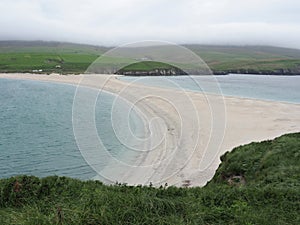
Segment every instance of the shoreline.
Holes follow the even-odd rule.
[[[242,73],[238,72],[236,73],[232,72],[224,73],[213,73],[208,75],[219,76],[228,76],[232,75],[243,76],[243,75],[250,76],[283,76],[287,77],[292,76],[300,76],[300,72],[287,74],[285,73],[265,73],[262,71],[263,72],[251,73]],[[59,75],[63,76],[78,75],[82,75],[85,74],[80,72],[76,73],[41,73],[37,73],[26,71],[28,72],[8,72],[0,71],[0,74],[20,74],[39,75]],[[105,74],[107,75],[114,76],[141,77],[150,77],[169,76],[173,76],[177,77],[184,76],[189,76],[188,74],[170,75],[134,75],[114,74]],[[204,76],[202,75],[190,75],[193,76]]]
[[[300,103],[291,102],[287,101],[283,101],[268,99],[257,98],[237,96],[233,95],[227,95],[222,92],[222,96],[226,97],[227,98],[232,98],[244,100],[253,100],[269,102],[275,102],[289,104],[300,105]],[[213,92],[197,91],[190,89],[181,89],[187,92],[197,93],[201,93],[206,95],[219,96],[220,96],[220,94],[214,93]],[[174,88],[170,87],[156,86],[147,85],[142,83],[137,83],[140,85],[146,87],[153,87],[164,88],[169,89],[174,91],[178,91],[179,89]],[[204,76],[231,76],[229,75],[238,76],[244,76],[242,75],[248,76],[252,76],[249,74],[229,74],[227,75],[201,75]],[[134,77],[139,78],[136,76],[130,76],[120,75],[116,75],[116,79],[120,80],[118,77]],[[142,76],[142,78],[147,78],[152,76]],[[260,75],[263,76],[274,76],[272,75]],[[261,76],[259,75],[251,74],[255,76]],[[190,76],[188,75],[183,75],[183,77],[188,76]],[[189,75],[192,76],[193,77],[198,75],[191,75]],[[128,82],[125,80],[121,80],[122,81]],[[294,76],[299,76],[300,78],[300,75],[296,75]],[[130,81],[130,80],[128,81],[129,83]],[[273,75],[276,76],[278,75]],[[177,76],[172,76],[175,77]]]
[[[90,76],[91,80],[86,80],[84,86],[95,88],[103,87],[104,91],[120,96],[135,105],[148,119],[148,123],[154,126],[150,131],[155,132],[154,143],[161,135],[165,135],[164,145],[160,145],[152,151],[145,151],[138,160],[142,168],[127,168],[120,181],[135,185],[152,183],[156,186],[166,183],[172,185],[181,186],[189,179],[191,186],[203,186],[213,175],[219,164],[220,155],[234,147],[254,141],[260,141],[277,137],[285,133],[300,132],[300,120],[299,116],[300,104],[269,101],[228,96],[224,97],[208,94],[211,99],[225,102],[225,109],[226,129],[220,146],[211,146],[210,126],[212,127],[212,116],[209,112],[209,105],[202,93],[185,91],[183,97],[183,91],[138,85],[118,80],[116,76],[108,75]],[[81,75],[48,75],[26,74],[10,74],[0,74],[0,78],[27,80],[33,80],[76,85],[85,77]],[[163,120],[156,123],[150,122],[158,116]],[[186,95],[192,104],[186,104]],[[136,102],[142,98],[146,98],[141,102]],[[206,166],[205,159],[210,161]],[[172,106],[168,103],[173,103],[176,107]],[[201,127],[197,126],[200,120]],[[174,158],[169,158],[170,153]],[[152,96],[149,100],[146,96]],[[166,98],[168,101],[161,100]]]

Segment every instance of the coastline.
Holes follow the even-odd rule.
[[[281,70],[276,72],[272,71],[255,71],[239,70],[233,71],[235,70],[227,71],[213,71],[213,73],[215,76],[222,75],[232,75],[230,74],[239,75],[243,75],[241,74],[250,75],[262,75],[279,76],[298,76],[300,75],[300,71],[296,70],[297,71],[284,71],[282,68]]]
[[[263,101],[270,102],[276,102],[299,105],[300,103],[288,100],[281,100],[269,98],[261,97],[260,98],[254,97],[230,94],[227,94],[220,90],[220,93],[218,93],[210,92],[202,90],[201,91],[186,87],[181,89],[189,92],[198,93],[202,93],[206,95],[213,95],[217,96],[221,94],[225,97],[228,98],[234,98]],[[230,74],[226,75],[214,75],[213,76],[217,79],[219,77],[227,77],[231,76],[234,77],[245,76],[249,78],[249,77],[253,76],[257,77],[264,76],[274,76],[272,75],[260,75],[250,74],[252,75],[246,74]],[[178,88],[169,86],[166,86],[154,84],[150,84],[142,82],[136,82],[140,85],[142,85],[146,87],[153,87],[165,88],[170,89],[175,91],[179,89]],[[129,76],[119,75],[121,76],[116,76],[116,79],[119,79],[123,81],[130,82],[134,82],[135,80],[133,79],[138,79],[138,77],[133,76]],[[191,77],[192,79],[197,78],[197,75],[189,75],[185,76],[181,76],[184,78],[187,77]],[[205,77],[211,77],[212,75],[202,75],[200,76]],[[150,76],[145,76],[141,77],[146,79],[152,77]],[[172,78],[176,78],[179,76],[170,76]],[[162,76],[164,78],[169,78],[169,76]],[[159,79],[161,77],[154,77],[154,79],[157,78]],[[284,76],[284,74],[282,77],[290,77],[288,76]],[[280,77],[280,76],[273,75],[276,77]],[[300,75],[295,75],[299,77],[300,77]],[[198,81],[199,84],[202,81]],[[218,89],[219,91],[219,86]]]
[[[209,98],[219,101],[225,101],[226,128],[224,138],[220,142],[220,146],[210,146],[210,136],[213,118],[209,110],[210,105],[203,93],[177,91],[168,89],[133,84],[115,79],[114,75],[90,76],[90,80],[83,80],[83,75],[48,75],[26,74],[0,74],[0,78],[17,79],[25,79],[76,85],[80,83],[84,86],[95,88],[101,88],[105,91],[118,95],[135,105],[145,116],[150,124],[153,119],[158,116],[163,120],[153,124],[151,131],[155,133],[158,141],[161,135],[165,135],[165,141],[152,151],[146,151],[137,159],[138,163],[143,168],[129,167],[119,181],[131,184],[147,184],[151,182],[157,186],[166,183],[170,185],[182,186],[188,180],[191,186],[201,186],[211,179],[220,162],[220,155],[236,146],[254,141],[260,141],[273,138],[285,133],[300,132],[300,105],[287,103],[232,97],[225,97],[209,94]],[[209,159],[209,164],[205,163],[203,159]],[[190,100],[191,105],[186,103],[186,98]],[[199,120],[201,125],[199,132]],[[169,158],[170,154],[175,157]],[[173,103],[173,106],[168,103]]]

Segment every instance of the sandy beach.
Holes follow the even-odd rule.
[[[286,133],[300,132],[300,104],[295,104],[230,97],[226,97],[215,95],[207,95],[200,93],[144,86],[140,84],[133,84],[118,80],[116,75],[48,75],[26,74],[0,74],[0,78],[44,81],[49,82],[56,82],[95,88],[112,93],[123,98],[135,107],[142,116],[144,120],[147,137],[139,141],[138,150],[140,154],[134,165],[124,165],[120,164],[116,177],[109,178],[110,170],[100,172],[112,181],[125,182],[132,185],[152,183],[157,186],[166,184],[180,186],[184,185],[193,186],[203,186],[211,179],[220,162],[220,157],[224,152],[232,150],[232,148],[255,141],[260,141],[274,138]]]

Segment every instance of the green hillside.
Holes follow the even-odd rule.
[[[96,181],[84,181],[63,177],[53,177],[39,178],[27,176],[20,176],[0,180],[0,224],[92,224],[240,224],[300,224],[300,133],[295,133],[282,136],[273,140],[250,144],[235,148],[232,152],[224,154],[221,158],[222,162],[212,180],[204,187],[185,188],[167,187],[154,188],[147,186],[139,186],[133,187],[120,184],[108,186]]]
[[[83,73],[89,65],[108,49],[107,48],[85,45],[73,44],[69,43],[47,42],[38,41],[32,42],[4,41],[0,42],[0,72],[32,72],[35,70],[41,70],[45,73]]]
[[[16,41],[0,41],[0,72],[30,72],[42,70],[43,73],[81,73],[85,72],[89,65],[101,55],[111,48],[69,43],[50,42],[36,41],[32,42]],[[215,74],[239,73],[270,74],[282,74],[289,75],[300,74],[300,49],[292,49],[275,47],[257,46],[215,46],[193,45],[184,45],[193,51],[201,57],[209,66]],[[134,67],[147,69],[142,61],[140,65]],[[108,64],[114,64],[114,59],[110,58]],[[153,69],[157,66],[157,62],[153,62]],[[165,69],[170,69],[167,65]],[[149,62],[146,66],[149,67]]]
[[[201,57],[210,67],[217,74],[235,73],[274,74],[300,74],[300,49],[293,49],[276,47],[266,46],[212,46],[190,45],[186,45],[185,47],[189,48]]]

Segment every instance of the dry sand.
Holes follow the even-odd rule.
[[[201,186],[211,179],[220,162],[219,157],[225,152],[237,146],[255,141],[260,141],[274,138],[283,134],[300,131],[300,104],[294,104],[230,97],[224,97],[216,95],[205,95],[201,93],[189,92],[153,87],[147,87],[140,84],[132,84],[116,79],[116,76],[108,75],[70,75],[66,76],[58,75],[12,74],[0,74],[0,78],[23,79],[74,84],[80,84],[84,86],[97,88],[120,96],[135,106],[144,119],[145,123],[145,131],[149,138],[137,140],[140,154],[132,165],[125,165],[116,163],[117,172],[111,173],[110,168],[103,169],[100,175],[111,181],[125,182],[129,184],[147,184],[152,183],[157,186],[166,184],[180,186],[184,185],[195,186]]]

